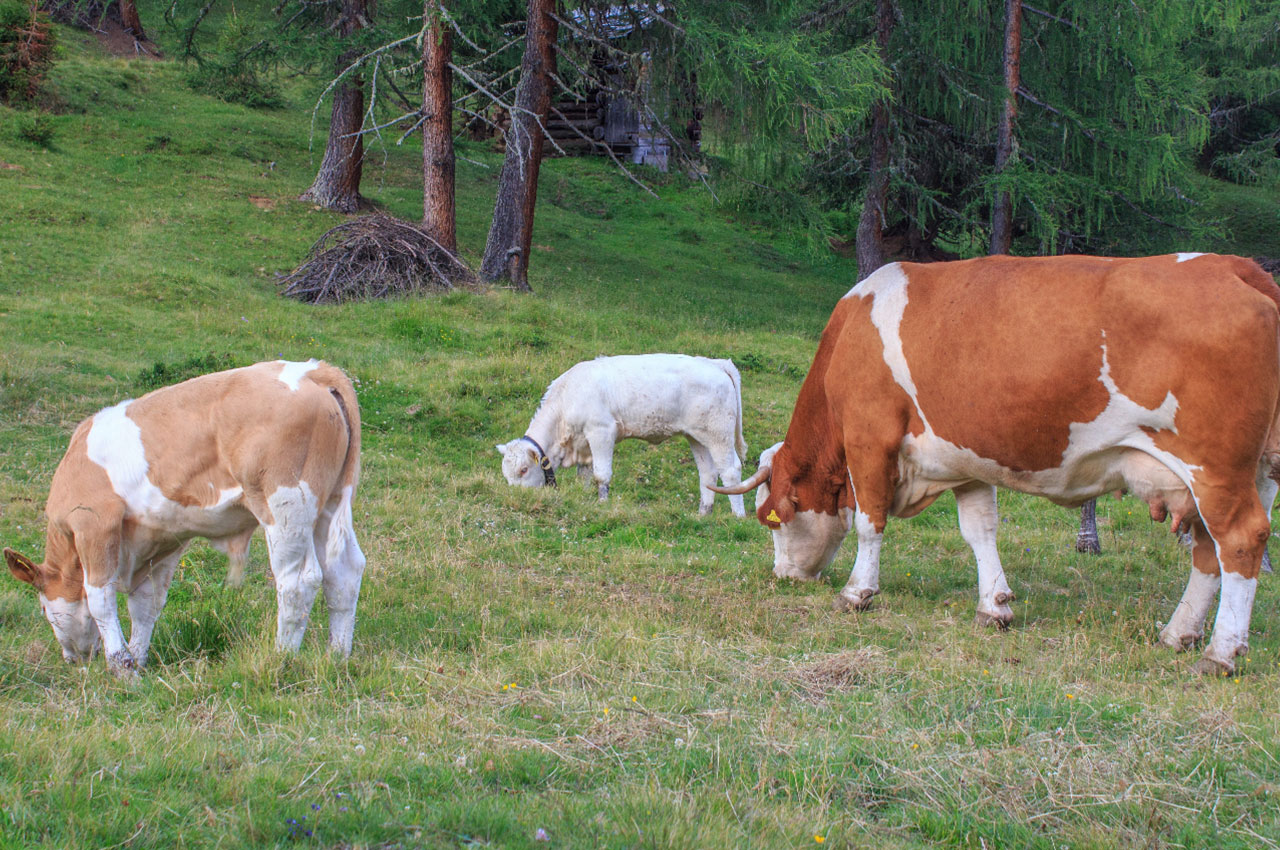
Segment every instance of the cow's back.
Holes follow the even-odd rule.
[[[705,358],[672,354],[606,356],[578,364],[565,374],[564,397],[566,420],[572,427],[603,417],[616,422],[623,437],[652,438],[661,439],[696,428],[710,416],[718,417],[726,410],[736,415],[736,389],[729,375],[713,361]]]

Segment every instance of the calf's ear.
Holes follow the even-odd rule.
[[[34,586],[38,589],[42,589],[45,582],[43,574],[39,567],[28,558],[8,547],[3,550],[6,563],[13,576],[19,580]]]

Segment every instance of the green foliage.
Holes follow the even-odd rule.
[[[16,130],[18,137],[32,144],[48,149],[52,147],[55,134],[55,126],[52,118],[47,114],[40,112],[29,112],[18,115],[16,119]]]
[[[225,353],[220,355],[209,353],[201,355],[191,355],[176,363],[155,362],[150,366],[139,371],[134,379],[135,386],[144,391],[148,391],[184,381],[202,375],[231,368],[235,365],[230,355]]]
[[[240,15],[233,10],[224,20],[218,34],[214,50],[207,54],[197,55],[195,65],[189,70],[187,80],[192,90],[252,108],[280,108],[286,105],[278,87],[271,78],[277,63],[277,50],[267,26],[246,15]]]
[[[39,9],[34,0],[0,0],[0,102],[12,105],[29,104],[35,100],[40,87],[54,61],[55,36],[48,16]]]

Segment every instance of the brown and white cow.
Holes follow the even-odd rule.
[[[836,607],[863,609],[877,592],[880,549],[887,516],[913,517],[947,489],[955,492],[962,534],[976,555],[980,586],[979,618],[1008,624],[1012,597],[996,550],[996,486],[1008,487],[1074,506],[1107,491],[1127,489],[1148,503],[1152,518],[1192,532],[1195,541],[1190,582],[1161,639],[1179,650],[1201,637],[1208,608],[1222,588],[1213,637],[1197,669],[1230,671],[1247,646],[1249,622],[1280,462],[1280,346],[1278,340],[1280,289],[1255,263],[1238,257],[1180,254],[1136,259],[1071,256],[1040,258],[991,257],[950,263],[887,265],[856,286],[835,307],[797,402],[785,440],[736,493],[769,482],[768,495],[758,501],[757,518],[774,531],[776,574],[812,578],[831,560],[851,525],[859,535],[856,563]]]
[[[198,377],[104,409],[78,426],[54,475],[46,510],[48,522],[44,563],[38,564],[8,548],[3,551],[12,575],[38,589],[40,604],[69,662],[89,658],[104,644],[109,667],[118,672],[145,665],[154,625],[163,607],[176,566],[192,537],[204,537],[233,556],[232,574],[242,568],[244,547],[259,524],[264,528],[278,599],[277,646],[291,652],[300,646],[317,591],[322,585],[329,613],[330,647],[344,655],[350,653],[357,600],[365,561],[352,528],[352,501],[359,477],[361,431],[358,403],[351,383],[339,368],[313,360],[304,363],[275,361]],[[118,615],[116,591],[127,591],[132,637],[126,645]]]

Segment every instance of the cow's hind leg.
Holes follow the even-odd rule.
[[[980,624],[1007,628],[1014,617],[1009,604],[1014,598],[1005,576],[996,545],[998,522],[995,487],[986,483],[974,482],[954,489],[961,534],[974,552],[977,565],[980,596],[975,619]]]
[[[131,620],[129,650],[138,667],[145,666],[148,660],[149,648],[155,624],[166,603],[168,591],[178,564],[187,548],[185,544],[177,550],[152,564],[145,575],[136,576],[128,592],[128,608]]]
[[[1235,668],[1234,658],[1248,652],[1248,633],[1263,548],[1270,533],[1270,524],[1254,486],[1202,488],[1198,494],[1201,517],[1216,546],[1216,552],[1221,569],[1221,586],[1218,611],[1211,640],[1202,658],[1195,667],[1198,672],[1231,673]]]
[[[323,591],[329,618],[329,643],[331,649],[345,657],[351,653],[357,603],[366,561],[357,541],[353,526],[349,489],[341,499],[333,500],[320,517],[315,530],[314,546],[319,556],[323,578]]]
[[[712,511],[715,494],[708,488],[716,483],[716,470],[711,453],[705,446],[694,439],[689,437],[689,442],[698,472],[699,478],[699,515],[707,515]]]
[[[1192,547],[1192,568],[1187,586],[1169,622],[1160,632],[1160,639],[1163,644],[1179,651],[1183,651],[1202,639],[1205,620],[1221,584],[1220,569],[1213,540],[1199,519],[1191,523]]]
[[[741,483],[742,463],[735,450],[730,445],[716,445],[709,449],[715,473],[719,475],[721,486],[732,487]],[[742,495],[728,495],[732,513],[739,518],[745,516],[744,500]]]
[[[232,537],[208,541],[215,549],[222,552],[228,556],[228,568],[225,579],[227,585],[233,587],[239,587],[243,585],[248,557],[248,551],[252,537],[256,530],[256,525]]]
[[[314,531],[319,514],[315,498],[306,482],[295,487],[281,486],[266,499],[271,522],[264,523],[269,558],[277,589],[277,648],[295,652],[301,645],[315,597],[321,585],[323,576],[315,546]]]

